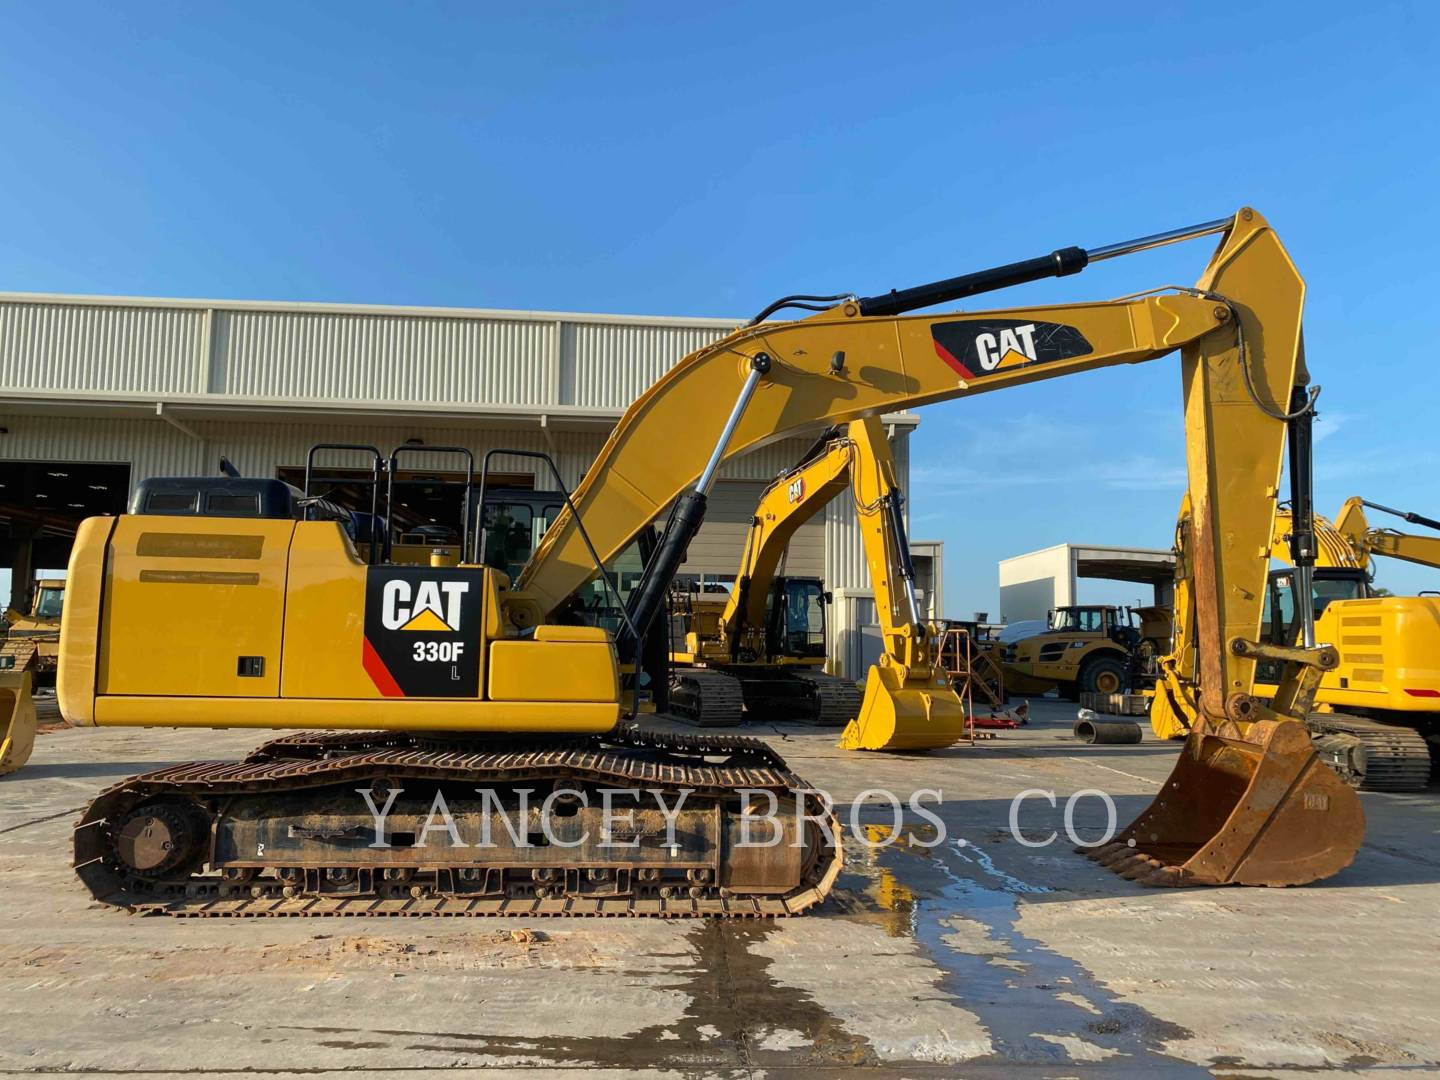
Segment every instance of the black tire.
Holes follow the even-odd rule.
[[[1078,686],[1081,692],[1110,694],[1125,692],[1127,681],[1127,666],[1119,659],[1110,655],[1099,655],[1091,658],[1085,662],[1079,673]]]

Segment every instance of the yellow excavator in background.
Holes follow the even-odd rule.
[[[744,541],[739,568],[729,593],[722,597],[677,590],[672,593],[670,711],[693,723],[705,726],[741,724],[745,712],[776,720],[840,727],[856,717],[862,700],[854,682],[826,673],[826,608],[830,598],[821,579],[793,577],[780,572],[788,546],[795,533],[850,484],[860,445],[851,435],[831,430],[794,466],[772,481],[761,494]],[[862,439],[868,438],[867,420],[849,426]]]
[[[672,660],[671,709],[701,724],[740,722],[738,700],[742,691],[746,710],[770,718],[847,726],[846,739],[853,743],[874,742],[877,748],[921,750],[949,746],[963,734],[964,711],[937,659],[941,627],[924,619],[918,602],[900,491],[889,443],[878,417],[868,417],[826,434],[802,461],[765,488],[753,517],[733,589],[724,603],[684,600]],[[796,531],[846,488],[852,492],[872,582],[882,639],[882,655],[868,673],[865,706],[853,682],[819,670],[824,661],[823,584],[803,578],[805,606],[795,604],[790,580],[776,575],[786,547]],[[850,725],[860,715],[867,716],[866,735]]]
[[[1405,597],[1375,594],[1370,586],[1372,556],[1383,554],[1426,566],[1440,566],[1440,537],[1416,536],[1368,526],[1363,507],[1384,510],[1413,523],[1431,525],[1432,519],[1370,503],[1357,497],[1347,500],[1333,524],[1321,515],[1311,513],[1315,561],[1310,592],[1316,639],[1336,646],[1340,662],[1323,675],[1307,723],[1322,758],[1350,784],[1363,790],[1410,791],[1424,789],[1432,771],[1432,745],[1440,733],[1440,596]],[[1300,587],[1296,573],[1289,567],[1269,572],[1261,638],[1275,644],[1294,644],[1300,632]],[[1173,686],[1169,694],[1157,693],[1150,715],[1152,729],[1161,738],[1184,738],[1193,713]],[[1283,508],[1276,515],[1270,554],[1273,561],[1290,563],[1293,516]],[[1279,674],[1273,664],[1261,664],[1257,673],[1256,695],[1272,694]],[[1181,555],[1177,572],[1177,611],[1189,605]],[[1166,660],[1172,670],[1184,663],[1179,643]],[[1182,508],[1182,535],[1187,509]]]
[[[1440,741],[1440,597],[1381,595],[1372,589],[1373,557],[1382,556],[1440,568],[1440,538],[1369,527],[1364,507],[1391,513],[1411,523],[1440,529],[1435,520],[1352,497],[1345,502],[1333,526],[1317,515],[1315,533],[1330,537],[1320,545],[1322,567],[1327,549],[1339,549],[1316,575],[1312,591],[1317,638],[1339,647],[1341,663],[1322,678],[1309,724],[1322,757],[1350,783],[1364,790],[1410,791],[1424,789],[1430,778],[1435,744]],[[1270,639],[1285,642],[1294,640],[1299,595],[1293,575],[1284,570],[1272,571],[1266,613]],[[1258,676],[1264,683],[1275,675],[1263,667]]]
[[[241,762],[177,764],[112,785],[85,809],[74,835],[76,873],[99,901],[151,913],[785,915],[823,900],[841,868],[840,840],[823,800],[763,742],[716,735],[666,736],[627,722],[644,687],[643,650],[724,461],[780,437],[1095,369],[1180,354],[1192,519],[1196,721],[1162,794],[1096,856],[1106,867],[1145,884],[1298,884],[1330,876],[1351,862],[1365,832],[1359,797],[1317,759],[1304,725],[1320,675],[1338,662],[1333,649],[1258,641],[1280,464],[1313,410],[1299,350],[1304,283],[1265,218],[1249,209],[1194,227],[1088,250],[1079,247],[878,296],[783,297],[745,326],[682,359],[632,404],[516,579],[480,563],[478,542],[457,567],[368,562],[340,522],[306,497],[300,507],[271,490],[268,517],[139,512],[83,521],[70,560],[58,690],[64,717],[73,725],[307,729],[262,745]],[[1114,301],[919,315],[912,312],[1191,237],[1222,236],[1196,287],[1160,289]],[[926,739],[934,702],[949,686],[873,678],[846,746],[893,750]],[[607,569],[662,516],[665,524],[626,596]],[[1252,693],[1259,660],[1280,662],[1284,677],[1269,702]],[[605,790],[633,794],[634,814],[614,822]],[[768,321],[796,304],[816,312],[798,321]],[[756,818],[768,818],[776,846],[752,836]],[[541,460],[559,483],[559,472],[544,453],[495,449]],[[1292,499],[1310,476],[1291,467]],[[860,485],[864,504],[886,493]],[[446,828],[433,824],[442,797]]]

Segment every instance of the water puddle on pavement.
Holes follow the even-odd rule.
[[[1208,1070],[1165,1053],[1164,1042],[1189,1037],[1185,1028],[1159,1019],[1138,1006],[1115,999],[1084,967],[1018,930],[1022,904],[1057,899],[1048,888],[1030,883],[998,866],[989,852],[974,844],[952,839],[931,848],[934,832],[905,827],[890,845],[880,849],[852,843],[840,888],[863,893],[866,902],[851,916],[881,922],[892,935],[913,937],[945,974],[941,984],[957,1006],[974,1014],[988,1032],[995,1052],[966,1065],[1050,1066],[1101,1063],[1107,1071],[1138,1071],[1147,1076],[1209,1076]],[[864,826],[872,842],[887,840],[892,831],[888,826]]]
[[[313,1033],[322,1047],[361,1050],[393,1049],[526,1066],[675,1069],[684,1074],[709,1075],[715,1069],[802,1068],[807,1076],[835,1068],[878,1065],[878,1057],[864,1037],[849,1033],[805,991],[781,984],[768,972],[773,962],[753,947],[783,926],[770,920],[698,920],[685,926],[686,951],[677,954],[677,967],[667,972],[609,970],[606,975],[615,981],[683,992],[689,1001],[681,1017],[612,1036],[515,1036],[447,1031],[290,1026],[287,1030]]]

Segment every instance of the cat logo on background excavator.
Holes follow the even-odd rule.
[[[932,338],[936,354],[962,378],[968,381],[983,377],[1000,369],[1072,358],[1091,354],[1094,349],[1077,328],[1063,324],[1015,319],[975,319],[937,323],[932,326]]]

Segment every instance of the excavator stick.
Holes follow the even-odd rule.
[[[1174,769],[1156,799],[1116,840],[1090,855],[1124,877],[1153,885],[1227,884],[1298,885],[1328,876],[1349,865],[1364,838],[1364,814],[1356,794],[1317,757],[1304,721],[1323,673],[1340,662],[1335,648],[1316,644],[1312,628],[1295,648],[1253,642],[1260,625],[1282,463],[1288,448],[1291,505],[1297,518],[1308,523],[1311,494],[1311,427],[1314,398],[1303,362],[1300,317],[1305,286],[1278,240],[1256,216],[1243,211],[1196,288],[1219,303],[1215,314],[1230,329],[1182,347],[1189,487],[1177,534],[1176,645],[1154,699],[1190,716],[1160,716],[1165,728],[1187,719],[1191,728]],[[1257,661],[1281,662],[1286,672],[1268,708],[1254,694]],[[1291,530],[1295,562],[1315,562],[1309,528]],[[1195,693],[1167,695],[1172,680]],[[1238,492],[1271,492],[1265,500],[1237,497]]]
[[[1109,844],[1087,851],[1090,857],[1124,877],[1151,886],[1228,885],[1296,886],[1328,877],[1351,863],[1365,831],[1363,813],[1356,795],[1315,755],[1305,726],[1288,720],[1255,722],[1243,740],[1199,732],[1189,735],[1176,766],[1153,803]]]
[[[0,672],[0,776],[16,771],[27,763],[32,753],[36,732],[36,715],[31,692],[31,671],[11,669]]]
[[[839,746],[848,750],[926,751],[951,746],[965,734],[965,714],[963,705],[942,673],[927,679],[903,676],[900,666],[883,663],[871,666],[860,714],[844,728]]]

